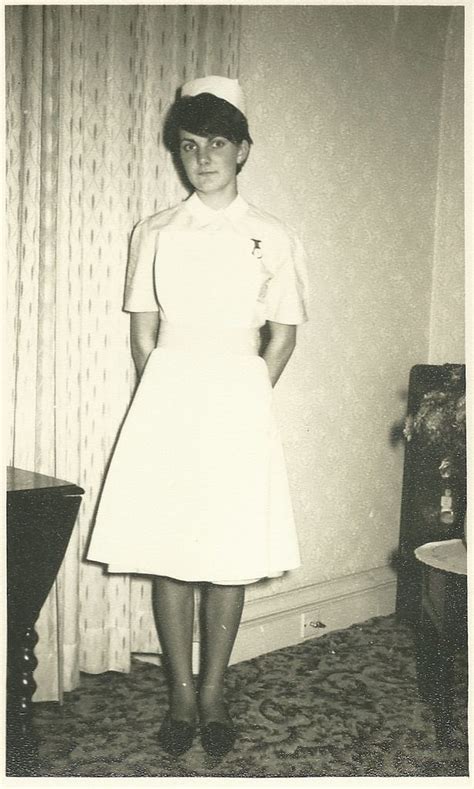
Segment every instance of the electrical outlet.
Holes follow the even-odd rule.
[[[318,616],[318,612],[313,611],[304,613],[301,616],[301,639],[316,637],[323,634],[327,626]]]

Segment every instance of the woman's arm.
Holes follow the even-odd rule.
[[[268,321],[267,323],[270,334],[270,339],[262,355],[267,364],[272,385],[274,387],[294,350],[296,343],[296,326]]]
[[[131,312],[130,335],[132,356],[136,369],[138,378],[140,378],[144,369],[145,365],[150,354],[156,345],[157,333],[159,325],[159,312]]]

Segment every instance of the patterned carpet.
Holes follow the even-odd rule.
[[[450,748],[437,749],[429,707],[418,698],[413,639],[411,631],[392,616],[379,618],[232,666],[228,672],[228,700],[233,717],[241,730],[235,750],[218,762],[205,755],[197,737],[190,752],[175,761],[159,750],[155,739],[166,709],[166,688],[161,668],[135,661],[131,674],[82,675],[81,687],[66,696],[63,707],[50,703],[35,704],[35,723],[40,738],[41,776],[163,777],[168,776],[286,777],[403,776],[466,776],[468,772],[466,704],[467,688],[467,659],[462,654],[456,664],[453,743]]]

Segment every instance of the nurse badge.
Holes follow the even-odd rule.
[[[252,255],[256,257],[258,259],[262,259],[263,256],[262,251],[260,246],[261,242],[261,240],[252,238],[251,241],[252,241],[254,245],[252,251]]]

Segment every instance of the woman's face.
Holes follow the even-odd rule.
[[[227,198],[233,198],[237,192],[236,183],[236,170],[238,165],[244,162],[248,154],[249,147],[246,140],[238,145],[219,135],[204,137],[180,129],[180,158],[189,181],[200,195]]]

